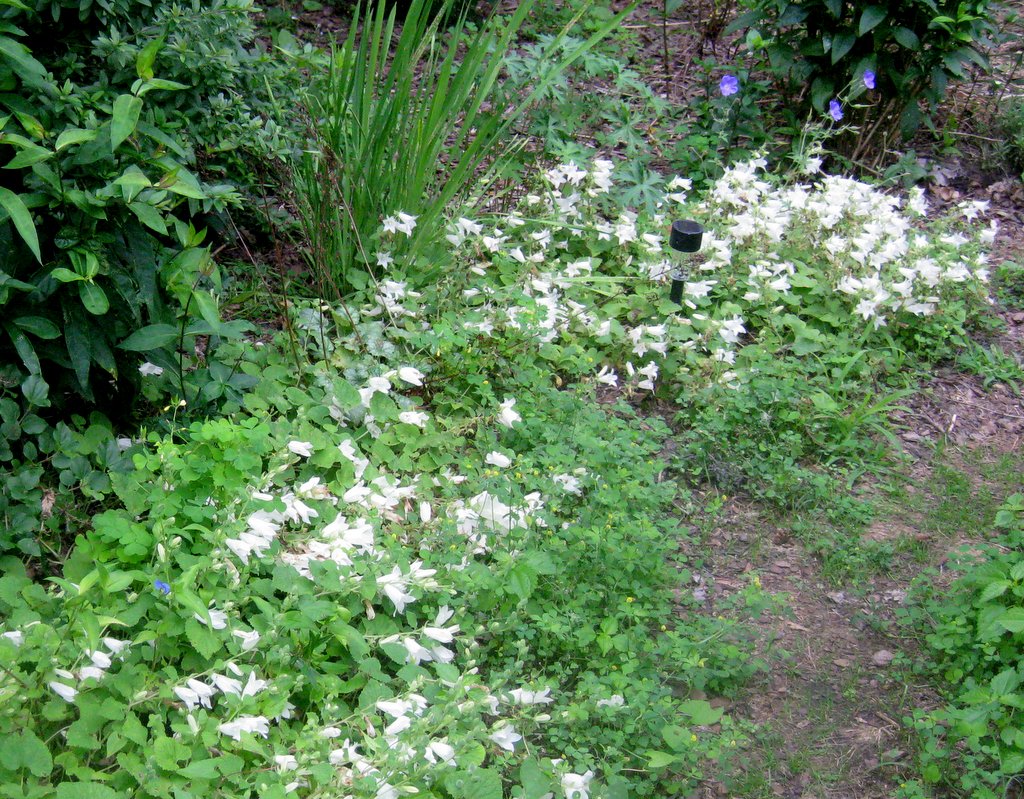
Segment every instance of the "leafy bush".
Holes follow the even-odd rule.
[[[934,711],[919,711],[908,721],[921,737],[920,766],[923,781],[928,784],[946,783],[977,799],[1002,797],[1024,769],[1024,742],[1016,712],[1024,699],[1020,684],[1024,658],[1024,494],[1011,495],[997,513],[995,525],[1001,532],[979,553],[964,556],[963,573],[949,590],[936,591],[925,579],[918,583],[915,592],[916,604],[909,619],[926,634],[927,657],[921,659],[919,667],[938,680],[948,704]]]
[[[221,282],[202,228],[209,219],[241,201],[232,184],[204,182],[203,175],[228,151],[270,153],[286,146],[273,125],[264,125],[273,91],[290,91],[300,77],[282,82],[283,71],[258,52],[244,49],[254,39],[251,2],[220,0],[212,4],[40,3],[35,11],[17,3],[6,4],[0,14],[0,77],[5,92],[0,103],[0,157],[7,161],[0,193],[0,392],[5,445],[0,452],[5,487],[1,552],[16,542],[24,551],[39,551],[28,532],[48,528],[54,534],[63,521],[38,500],[75,483],[89,499],[101,496],[94,472],[76,459],[116,450],[112,428],[130,421],[142,383],[138,368],[145,356],[149,372],[168,370],[162,394],[150,393],[150,400],[176,399],[199,405],[238,390],[244,380],[214,358],[218,343],[242,335],[244,322],[223,323],[217,311]],[[108,412],[115,422],[94,422],[89,430],[108,429],[107,441],[80,446],[72,429],[87,433],[86,425],[53,426],[71,410],[83,410],[81,399]],[[64,456],[78,463],[69,482]],[[190,355],[201,338],[206,358]],[[105,454],[95,466],[117,460]],[[56,469],[44,476],[44,460]]]
[[[816,0],[798,3],[787,0],[746,0],[740,4],[747,9],[731,26],[735,30],[748,28],[747,45],[765,49],[772,70],[787,100],[824,113],[830,102],[840,97],[843,101],[860,98],[872,83],[871,104],[847,111],[860,127],[859,139],[862,151],[866,140],[876,145],[900,131],[905,137],[917,129],[922,120],[931,124],[930,115],[945,95],[950,82],[967,78],[972,67],[989,68],[984,49],[994,29],[991,3],[986,0],[967,2],[905,0],[895,3],[867,5],[839,0]],[[871,73],[875,79],[864,82],[865,73]],[[922,103],[928,108],[922,118]]]

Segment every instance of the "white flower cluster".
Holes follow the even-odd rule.
[[[101,680],[117,658],[123,658],[130,645],[128,642],[105,636],[102,640],[104,650],[84,650],[83,654],[88,662],[78,667],[77,672],[60,668],[54,669],[55,676],[61,679],[48,682],[48,687],[67,702],[73,703],[83,683],[90,680]],[[3,633],[3,636],[17,645],[23,644],[23,634],[19,631]]]

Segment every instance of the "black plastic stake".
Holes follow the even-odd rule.
[[[675,220],[672,225],[669,242],[671,248],[680,253],[690,254],[699,251],[702,243],[704,229],[698,222],[691,220]],[[681,306],[686,276],[684,269],[681,267],[673,272],[671,281],[670,300]]]

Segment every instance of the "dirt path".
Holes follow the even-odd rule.
[[[913,580],[930,568],[932,579],[952,583],[961,550],[985,540],[996,508],[1006,495],[1024,486],[1024,401],[1003,384],[985,389],[981,378],[944,369],[911,400],[909,410],[896,417],[907,457],[900,476],[869,492],[876,517],[852,532],[815,513],[776,518],[745,497],[728,498],[701,548],[708,574],[709,603],[738,591],[756,574],[764,590],[782,599],[781,609],[758,621],[763,649],[772,664],[728,710],[734,717],[752,722],[759,728],[746,771],[705,787],[704,797],[811,799],[882,799],[891,795],[913,766],[913,741],[903,721],[913,710],[934,708],[939,698],[927,685],[914,683],[909,667],[918,650],[917,641],[906,639],[897,619]],[[1023,328],[1010,323],[1003,344],[1019,351]]]

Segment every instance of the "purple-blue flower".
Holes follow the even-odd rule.
[[[863,74],[863,82],[866,88],[872,90],[876,88],[876,76],[874,72],[870,70],[866,70]]]
[[[161,580],[155,580],[153,584],[156,589],[161,592],[165,595],[169,595],[171,592],[171,588],[169,584]]]
[[[841,104],[838,99],[832,99],[829,104],[829,113],[834,120],[838,122],[843,119],[843,112]]]
[[[739,89],[739,81],[736,76],[726,75],[721,79],[719,88],[722,96],[729,96],[738,93]]]

